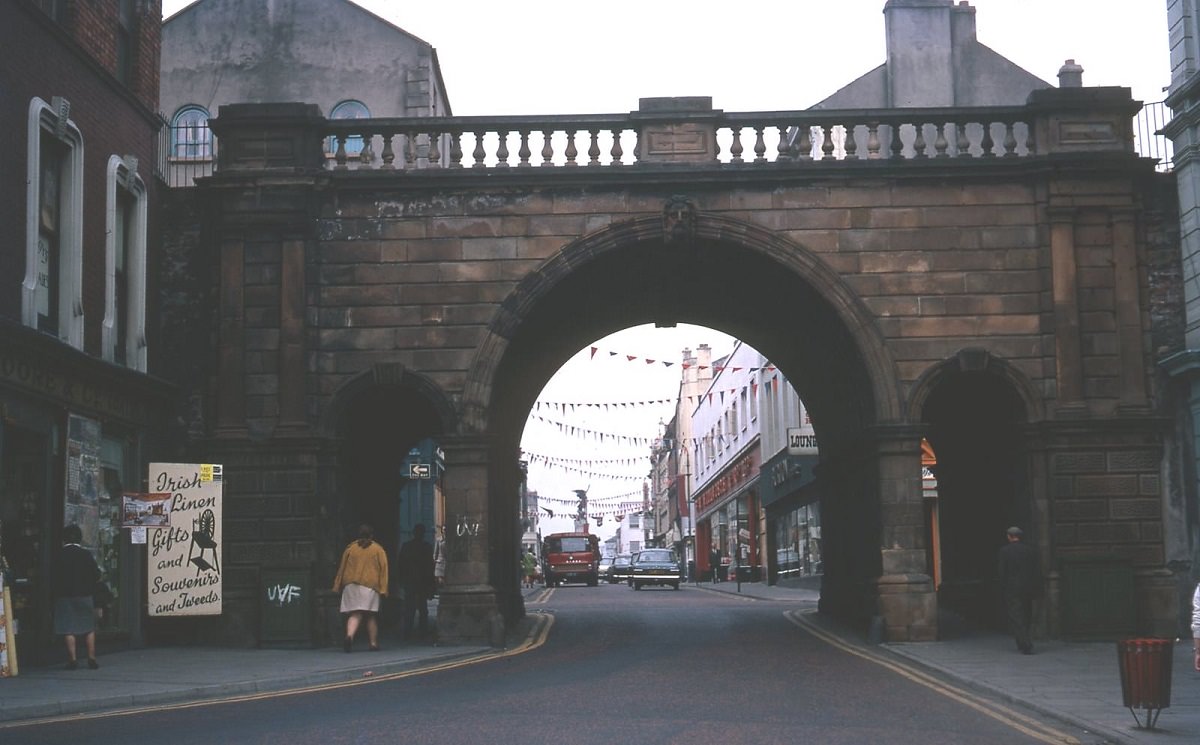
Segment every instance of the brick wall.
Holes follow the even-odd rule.
[[[65,29],[86,53],[92,57],[104,70],[113,75],[117,74],[117,49],[119,0],[76,0],[70,3]],[[133,76],[129,83],[129,89],[149,110],[156,110],[158,105],[161,44],[161,0],[142,0],[135,3],[132,44],[133,64]]]
[[[0,314],[20,320],[20,284],[25,272],[26,142],[29,102],[36,96],[50,103],[55,96],[64,96],[71,104],[70,117],[84,138],[83,299],[85,319],[85,351],[100,357],[101,324],[105,313],[105,253],[107,165],[110,155],[133,155],[139,159],[138,172],[146,186],[149,205],[148,246],[148,323],[153,324],[156,317],[153,301],[157,263],[157,217],[158,189],[154,171],[157,160],[159,120],[155,111],[130,95],[59,27],[32,4],[21,1],[0,26],[0,49],[4,50],[0,71],[0,86],[6,105],[0,107],[0,131],[15,133],[11,141],[15,146],[0,152],[0,222],[9,232],[0,254]],[[116,0],[99,3],[73,3],[68,23],[77,18],[91,18],[81,6],[108,5]],[[151,327],[148,340],[152,349],[158,338]]]

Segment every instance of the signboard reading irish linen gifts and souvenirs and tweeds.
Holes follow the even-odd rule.
[[[148,527],[148,581],[147,595],[150,616],[219,615],[222,609],[221,553],[222,531],[222,465],[153,463],[149,467],[148,487],[151,492],[170,494],[170,525],[162,527]]]

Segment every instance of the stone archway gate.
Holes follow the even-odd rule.
[[[444,637],[479,639],[520,608],[498,581],[507,539],[490,522],[514,481],[503,461],[516,460],[514,429],[497,403],[496,372],[541,283],[553,283],[591,250],[563,251],[599,233],[595,246],[628,235],[670,244],[674,230],[697,231],[731,243],[751,235],[764,255],[795,253],[811,268],[809,280],[849,297],[842,318],[863,362],[865,413],[844,438],[823,437],[822,460],[870,464],[869,476],[845,478],[879,514],[864,530],[868,552],[828,571],[826,591],[847,616],[881,615],[892,640],[936,637],[935,595],[926,570],[920,499],[920,407],[911,397],[929,371],[981,357],[958,352],[972,348],[1005,363],[1025,391],[1035,540],[1053,569],[1061,558],[1117,555],[1136,567],[1140,626],[1148,633],[1173,628],[1176,604],[1164,557],[1161,496],[1162,422],[1153,415],[1145,236],[1150,218],[1142,199],[1154,165],[1133,153],[1131,121],[1138,107],[1124,88],[1035,91],[1025,107],[731,114],[711,109],[707,99],[649,99],[630,115],[327,120],[312,105],[252,104],[223,107],[212,126],[219,139],[219,168],[197,190],[207,211],[206,249],[219,264],[214,420],[203,458],[227,464],[228,621],[248,613],[256,569],[272,562],[306,560],[331,574],[341,544],[320,527],[336,483],[336,428],[325,419],[343,386],[366,375],[397,383],[417,379],[445,416],[446,518],[475,520],[471,543],[453,547],[438,624]],[[1057,574],[1051,571],[1049,624],[1057,630]]]

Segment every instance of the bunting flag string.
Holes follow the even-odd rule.
[[[609,472],[597,471],[542,461],[541,464],[551,471],[558,469],[565,472],[592,477],[593,478],[609,480],[642,481],[648,480],[646,475],[630,475],[614,474]],[[539,460],[531,458],[529,462],[532,466],[538,464]]]
[[[662,443],[662,438],[641,437],[604,432],[531,413],[527,418],[556,427],[561,434],[597,441],[601,443],[620,443],[638,447],[647,447],[656,446]],[[705,402],[712,403],[714,392],[710,391],[698,396],[688,396],[687,400],[690,406]],[[721,405],[725,405],[726,395],[736,397],[739,393],[739,388],[730,388],[715,392]],[[769,393],[779,383],[777,374],[764,381],[764,386]],[[748,393],[757,399],[757,383],[752,386],[742,386],[740,393]],[[683,444],[695,448],[703,438],[689,438]]]
[[[602,443],[607,442],[616,442],[639,446],[650,446],[656,438],[616,434],[598,431],[564,422],[546,418],[538,415],[530,414],[529,419],[535,420],[557,427],[560,433],[576,437],[595,440]]]
[[[544,407],[561,413],[574,412],[580,408],[601,410],[605,412],[617,411],[624,409],[663,405],[673,405],[677,402],[676,398],[638,401],[610,402],[586,402],[582,401],[570,402],[537,400],[534,404],[534,411],[539,411]]]
[[[599,511],[593,511],[589,509],[589,517],[599,524],[602,518],[607,517],[613,517],[618,521],[622,520],[627,514],[634,513],[640,513],[645,511],[642,504],[638,503],[629,503],[629,509],[615,509]],[[570,509],[561,509],[556,511],[542,505],[540,509],[547,513],[550,518],[559,517],[572,517],[578,513],[574,510]]]
[[[715,365],[693,365],[687,362],[679,363],[684,370],[694,367],[699,370],[711,370],[715,373],[719,373],[726,369],[736,372],[746,369],[752,372],[763,371],[772,372],[777,368],[770,363],[761,367],[746,367]],[[614,351],[607,351],[600,359],[623,359],[627,362],[636,362],[640,361],[648,365],[660,364],[669,368],[676,363],[642,357],[637,355],[625,354]],[[589,359],[594,361],[601,350],[593,345],[590,349]]]
[[[583,459],[551,456],[522,449],[522,454],[529,457],[530,462],[548,462],[554,464],[562,464],[580,467],[613,466],[645,467],[648,463],[648,456],[618,458],[596,459],[591,458]]]
[[[588,498],[589,506],[598,506],[602,508],[608,508],[627,507],[631,504],[642,505],[642,493],[640,489],[622,494],[603,497],[592,496]],[[577,505],[580,501],[575,497],[554,497],[538,495],[539,504],[545,502],[568,505]]]

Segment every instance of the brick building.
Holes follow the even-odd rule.
[[[98,0],[91,2],[7,0],[0,29],[0,130],[9,134],[9,145],[0,156],[0,227],[8,238],[0,248],[0,549],[11,571],[21,659],[33,662],[52,652],[50,565],[64,524],[78,523],[118,597],[101,631],[122,636],[141,634],[137,589],[144,561],[120,529],[120,493],[142,490],[148,460],[153,459],[173,389],[152,375],[161,330],[153,323],[160,183],[156,175],[161,117],[157,116],[160,1]]]

